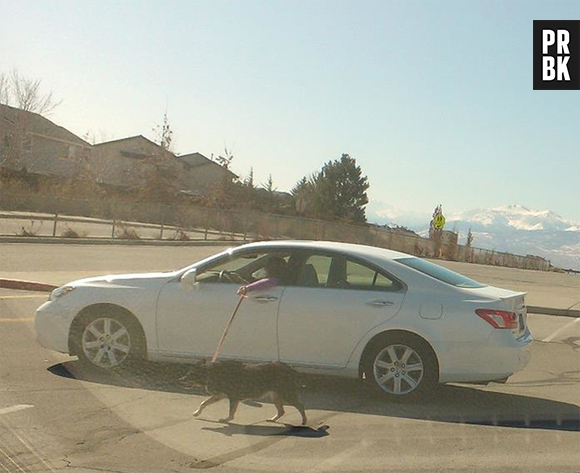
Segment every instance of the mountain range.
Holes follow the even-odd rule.
[[[555,266],[568,269],[580,270],[580,223],[571,221],[550,210],[534,210],[518,204],[513,204],[488,209],[482,208],[474,209],[446,216],[446,229],[458,231],[460,243],[465,243],[470,227],[474,236],[473,246],[518,254],[531,254],[545,257]],[[414,215],[407,225],[425,237],[428,233],[428,222],[417,225]],[[377,217],[385,223],[388,215],[375,212],[368,217]],[[395,223],[402,225],[406,224],[404,216],[399,214]]]

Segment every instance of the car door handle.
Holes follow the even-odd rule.
[[[254,299],[261,302],[270,302],[278,300],[278,298],[274,296],[257,296],[252,299]]]
[[[368,305],[379,306],[383,307],[386,306],[392,306],[394,303],[392,301],[378,300],[375,300],[367,302]]]

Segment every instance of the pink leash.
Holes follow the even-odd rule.
[[[244,295],[240,295],[240,297],[231,317],[228,323],[225,328],[223,333],[212,358],[211,363],[215,362],[223,346],[225,339],[235,317],[242,302],[245,297]]]

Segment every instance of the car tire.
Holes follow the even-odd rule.
[[[363,370],[366,384],[375,392],[393,401],[415,400],[419,398],[426,397],[433,393],[438,384],[438,364],[431,347],[423,340],[414,336],[402,334],[395,334],[382,336],[370,344],[365,353],[363,361]]]
[[[85,314],[80,315],[75,321],[71,330],[71,353],[76,354],[82,364],[86,367],[101,371],[112,371],[135,366],[145,358],[145,336],[139,323],[130,315],[121,310],[110,309],[95,309]]]

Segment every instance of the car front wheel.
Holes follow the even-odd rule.
[[[128,365],[142,357],[144,343],[142,331],[138,329],[137,324],[124,314],[94,314],[81,317],[76,326],[72,335],[75,348],[75,353],[83,364],[102,370],[110,370]]]
[[[374,390],[393,400],[399,400],[416,398],[431,393],[437,382],[437,365],[433,355],[427,344],[413,337],[400,336],[386,336],[373,344],[367,353],[364,370],[366,380]]]

